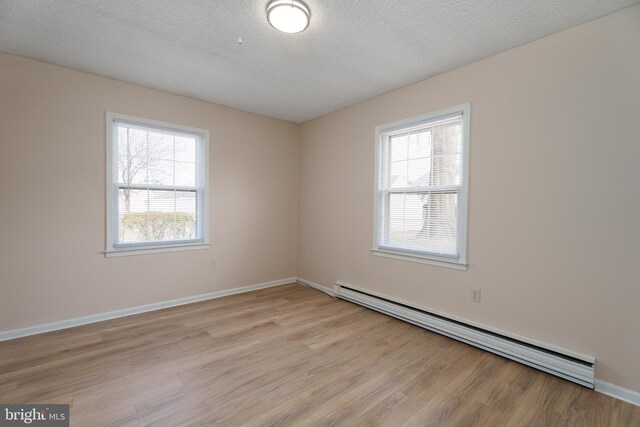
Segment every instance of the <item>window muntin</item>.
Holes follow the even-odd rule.
[[[111,114],[106,122],[110,129],[108,138],[110,163],[108,167],[111,172],[108,187],[109,194],[108,201],[109,223],[107,252],[175,246],[198,245],[206,244],[206,174],[207,131],[188,128],[181,126]]]
[[[378,128],[376,195],[376,215],[374,251],[387,251],[419,258],[462,264],[466,263],[466,193],[467,172],[466,167],[468,105]]]

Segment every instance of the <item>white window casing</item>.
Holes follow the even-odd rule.
[[[208,161],[209,130],[207,130],[115,113],[106,112],[106,245],[105,256],[109,257],[186,250],[209,248],[208,227],[209,190]]]
[[[469,155],[470,104],[464,104],[435,112],[376,127],[376,152],[374,202],[374,245],[372,251],[374,255],[462,270],[466,270]]]

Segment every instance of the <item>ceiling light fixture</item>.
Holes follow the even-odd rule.
[[[297,33],[303,31],[308,27],[310,20],[310,10],[303,2],[296,0],[272,0],[267,6],[267,17],[269,24],[279,31],[287,33]]]

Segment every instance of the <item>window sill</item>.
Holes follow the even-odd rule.
[[[122,248],[106,250],[104,254],[106,258],[112,257],[131,256],[158,253],[174,252],[194,250],[210,249],[210,244],[196,243],[198,244],[187,244],[165,245],[161,245],[144,247],[140,246],[128,248]]]
[[[445,258],[423,256],[404,252],[373,248],[371,251],[373,255],[397,260],[419,263],[440,267],[463,271],[467,271],[467,264],[458,261]]]

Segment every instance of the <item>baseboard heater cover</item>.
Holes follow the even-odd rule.
[[[336,297],[358,304],[457,340],[491,352],[576,383],[594,389],[594,381],[595,359],[585,360],[540,347],[512,338],[433,313],[385,298],[371,294],[364,290],[354,288],[338,281],[334,287],[334,293]]]

